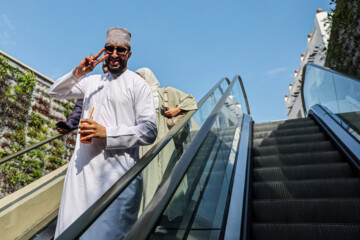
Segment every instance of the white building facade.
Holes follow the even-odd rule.
[[[285,103],[287,115],[289,119],[301,118],[306,117],[306,113],[304,113],[303,108],[301,94],[302,77],[304,65],[307,63],[313,63],[319,65],[324,66],[326,57],[326,51],[323,49],[327,48],[329,36],[328,25],[324,26],[327,16],[327,12],[322,12],[322,10],[318,9],[314,20],[315,24],[312,34],[308,34],[307,43],[307,48],[305,52],[301,54],[300,63],[299,69],[295,70],[294,78],[294,82],[290,83],[289,90],[289,94],[285,95]]]

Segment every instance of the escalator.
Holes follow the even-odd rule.
[[[179,152],[174,150],[172,166],[151,199],[141,211],[136,222],[124,239],[360,239],[360,151],[359,108],[354,107],[355,99],[351,99],[352,111],[338,111],[331,106],[345,106],[341,99],[350,99],[345,96],[337,96],[337,103],[323,101],[322,94],[328,99],[329,93],[322,92],[317,89],[320,85],[313,76],[322,77],[321,83],[325,84],[329,70],[313,65],[309,65],[303,79],[304,91],[310,96],[304,96],[303,101],[309,118],[255,124],[251,118],[245,90],[240,77],[236,76],[231,82],[226,79],[220,80],[198,104],[199,108],[196,112],[191,112],[144,156],[113,186],[65,231],[57,239],[78,239],[96,220],[143,170],[151,164],[155,156],[168,149],[173,138],[184,126],[189,126],[189,133]],[[49,225],[34,235],[32,239],[49,239],[53,235],[55,218]],[[314,97],[313,93],[321,94]]]
[[[323,132],[316,122],[310,118],[274,122],[254,125],[252,169],[251,220],[251,239],[360,239],[360,181],[359,174],[355,169]]]
[[[180,160],[178,166],[174,169],[165,186],[159,189],[152,202],[129,232],[125,239],[360,239],[360,160],[359,129],[356,128],[360,108],[352,112],[340,112],[330,108],[331,104],[345,107],[341,100],[347,97],[336,95],[337,104],[328,103],[319,97],[311,96],[304,96],[305,105],[316,99],[321,101],[311,103],[312,108],[306,108],[309,118],[254,124],[251,118],[245,111],[238,117],[238,121],[233,125],[225,123],[227,115],[223,110],[227,108],[226,101],[219,101],[218,112],[209,115],[215,118],[205,123],[194,142]],[[326,83],[325,78],[329,70],[313,65],[307,65],[307,75],[319,70],[324,72],[315,76],[323,78],[315,80],[315,87]],[[171,219],[171,212],[175,209],[182,209],[182,216]],[[307,78],[304,88],[311,88],[311,77]],[[180,194],[184,194],[181,202],[177,201]],[[229,96],[237,95],[229,91]],[[322,93],[328,99],[329,95]],[[341,119],[344,114],[347,118]],[[188,186],[185,190],[184,183]]]

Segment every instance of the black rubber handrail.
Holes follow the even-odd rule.
[[[247,96],[244,85],[243,86],[243,82],[240,76],[238,76],[240,75],[234,76],[238,78],[242,91],[245,101],[247,112],[248,115],[251,115],[250,109]]]
[[[177,133],[184,125],[194,114],[197,111],[193,110],[187,113],[180,123],[174,126],[165,137],[152,147],[144,156],[111,187],[92,205],[60,235],[57,239],[62,240],[76,239],[80,237],[91,225],[111,204],[126,188],[143,170]],[[205,102],[221,84],[223,81],[227,81],[227,78],[222,78],[198,103],[198,110]]]
[[[318,123],[320,127],[325,133],[332,141],[337,148],[345,155],[347,159],[349,159],[353,166],[360,172],[360,143],[358,139],[357,139],[344,128],[339,122],[338,117],[325,107],[321,105],[316,104],[309,109],[309,116],[312,116],[314,120]]]
[[[233,239],[247,239],[240,236],[246,236],[248,221],[248,216],[250,189],[250,184],[251,160],[253,120],[249,115],[244,114],[242,122],[239,140],[236,153],[233,172],[231,176],[228,199],[229,199],[225,212],[226,216],[224,219],[220,236],[220,239],[230,240]]]
[[[180,159],[174,169],[164,183],[160,187],[140,217],[130,230],[124,239],[130,240],[134,239],[141,240],[145,240],[153,231],[161,215],[165,210],[167,206],[189,168],[201,146],[211,129],[221,111],[222,108],[226,100],[237,81],[241,81],[240,76],[235,76],[231,83],[221,98],[218,102],[192,142],[187,150]]]

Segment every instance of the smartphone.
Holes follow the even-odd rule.
[[[56,123],[56,126],[60,128],[64,129],[68,131],[69,131],[73,130],[67,125],[66,124],[65,122],[61,121],[60,121]]]
[[[162,104],[161,109],[161,111],[164,112],[169,110],[168,107],[164,107]]]

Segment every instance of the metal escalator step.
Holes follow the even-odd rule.
[[[309,121],[313,122],[314,121],[310,118],[298,118],[296,119],[291,119],[281,120],[266,122],[256,123],[254,124],[259,126],[266,125],[273,125],[286,124],[290,124],[304,122],[309,122]]]
[[[253,141],[253,148],[258,147],[286,144],[299,143],[312,142],[319,141],[323,141],[327,139],[326,135],[322,133],[315,133],[313,134],[302,135],[292,136],[272,137],[270,138],[260,138]]]
[[[301,165],[310,164],[330,163],[339,162],[343,162],[344,158],[340,155],[338,151],[332,150],[334,151],[311,152],[300,153],[292,154],[270,155],[264,156],[257,156],[253,157],[253,167],[266,167],[287,166]]]
[[[356,240],[360,239],[360,224],[325,224],[303,223],[294,224],[284,223],[256,223],[252,225],[252,239],[261,240],[328,240]]]
[[[251,239],[332,239],[360,239],[360,179],[344,158],[335,148],[312,119],[304,119],[255,124],[253,130],[253,142],[251,202],[251,218],[252,224]]]
[[[290,122],[286,122],[278,124],[268,123],[270,124],[265,124],[261,125],[257,124],[254,125],[254,132],[266,131],[273,130],[287,129],[296,128],[302,128],[307,127],[316,126],[315,122],[312,120],[307,120],[309,121],[294,122],[296,121]]]
[[[348,179],[329,179],[307,180],[274,181],[254,182],[252,185],[253,199],[277,199],[312,198],[351,197],[360,197],[360,178],[350,178]]]
[[[332,178],[340,178],[355,177],[356,173],[352,170],[348,163],[345,162],[341,163],[322,164],[318,164],[295,166],[276,167],[264,168],[253,168],[253,181],[273,181],[292,180],[309,179]]]
[[[339,199],[309,199],[271,200],[258,200],[252,201],[252,217],[253,221],[258,222],[301,223],[305,222],[318,223],[360,223],[360,198],[348,199]]]
[[[263,138],[270,137],[283,136],[302,135],[316,133],[320,133],[321,131],[319,127],[317,126],[314,126],[310,127],[300,128],[288,129],[272,131],[264,131],[254,132],[253,135],[253,139]]]
[[[336,149],[333,146],[330,141],[322,141],[320,142],[304,143],[294,144],[278,145],[268,146],[253,148],[253,155],[256,156],[272,155],[279,154],[286,154],[304,152],[310,152],[327,151]]]

